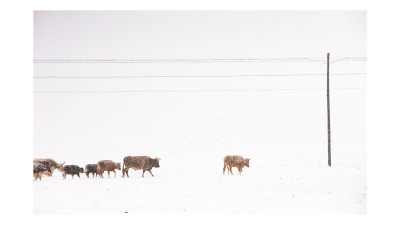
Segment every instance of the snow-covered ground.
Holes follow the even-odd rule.
[[[365,187],[365,169],[346,167],[342,165],[332,168],[324,166],[300,166],[279,165],[271,166],[266,164],[273,161],[263,157],[241,175],[229,176],[223,176],[220,160],[207,159],[194,156],[187,159],[193,161],[181,163],[175,159],[176,165],[166,163],[158,170],[154,170],[155,178],[147,174],[143,179],[138,171],[131,179],[124,179],[118,174],[117,178],[91,179],[86,177],[63,180],[61,176],[56,176],[52,178],[45,178],[40,182],[34,182],[34,213],[188,213],[323,213],[365,213],[366,204]]]
[[[88,178],[83,174],[73,179],[69,175],[65,181],[57,170],[52,177],[43,177],[42,181],[33,182],[34,200],[34,213],[218,213],[366,213],[366,207],[366,110],[365,90],[333,90],[331,102],[332,136],[332,168],[327,165],[326,96],[324,91],[305,91],[206,93],[153,93],[73,94],[35,95],[35,132],[34,157],[48,157],[83,167],[87,164],[107,159],[122,163],[123,157],[130,155],[144,155],[161,158],[160,168],[153,168],[154,177],[147,173],[141,178],[141,171],[130,170],[130,178],[121,178],[121,171],[117,171],[117,177]],[[241,176],[234,167],[234,175],[222,175],[223,157],[236,153],[250,159],[250,168],[245,168]],[[50,109],[42,110],[42,105],[54,105]]]

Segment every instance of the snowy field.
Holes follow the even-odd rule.
[[[111,178],[87,178],[83,173],[80,178],[68,176],[64,181],[60,172],[55,171],[53,177],[45,177],[33,183],[34,200],[33,211],[38,214],[101,213],[176,213],[180,214],[201,213],[213,214],[260,213],[366,213],[366,94],[365,90],[333,90],[331,99],[332,139],[332,168],[327,165],[326,92],[312,91],[246,92],[218,93],[124,93],[102,94],[35,94],[34,157],[46,157],[83,167],[87,164],[106,159],[121,162],[125,156],[132,155],[136,156],[143,155],[160,158],[160,168],[153,168],[154,178],[148,172],[143,179],[140,171],[130,170],[130,178],[122,178],[119,170],[116,177],[111,172]],[[249,168],[245,167],[241,176],[234,167],[234,175],[222,175],[223,157],[238,154],[251,159]],[[52,105],[51,110],[43,105]]]
[[[38,11],[34,13],[34,158],[52,158],[67,165],[85,166],[103,160],[121,162],[125,156],[147,156],[160,158],[160,167],[152,170],[154,177],[147,173],[141,178],[141,171],[130,170],[131,178],[121,178],[122,172],[117,170],[117,178],[70,178],[63,180],[60,171],[33,183],[33,212],[37,214],[124,214],[147,213],[184,214],[245,214],[292,213],[365,214],[367,205],[366,156],[366,12],[261,11]],[[327,68],[326,57],[330,53],[330,65],[332,152],[332,167],[328,167],[326,75]],[[250,159],[250,168],[244,168],[241,176],[234,167],[234,175],[222,175],[223,159],[226,155],[240,155]]]

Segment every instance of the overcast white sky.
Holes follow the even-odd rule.
[[[324,57],[326,52],[330,52],[336,56],[366,56],[366,13],[362,11],[299,11],[295,12],[285,11],[177,11],[77,11],[36,11],[34,15],[34,34],[35,59],[74,58],[84,59],[89,58],[198,58],[285,57]]]
[[[228,58],[310,57],[324,59],[329,51],[332,58],[349,57],[366,57],[366,12],[348,11],[337,12],[311,11],[286,12],[250,11],[94,11],[36,11],[34,15],[34,59],[183,59]],[[176,75],[229,75],[252,74],[285,74],[326,73],[326,67],[323,63],[307,62],[305,63],[241,63],[197,64],[35,64],[34,76],[111,76]],[[261,87],[259,81],[245,84],[243,79],[239,80],[216,79],[212,82],[203,79],[191,80],[162,80],[141,79],[131,80],[73,80],[35,79],[35,91],[108,90],[174,90],[180,87],[184,89],[259,88],[268,88],[264,81]],[[366,72],[365,63],[350,63],[342,62],[331,67],[331,73],[343,73]],[[315,85],[315,80],[301,79],[292,79],[295,85],[289,84],[285,78],[284,83],[271,84],[274,88],[320,87],[319,83]],[[356,88],[364,85],[365,78],[355,80]],[[346,80],[343,87],[355,86]]]

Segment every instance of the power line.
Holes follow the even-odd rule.
[[[339,58],[334,60],[330,60],[334,62],[345,61],[366,61],[367,59],[363,57],[342,57],[344,58]]]
[[[109,93],[175,93],[196,92],[256,92],[279,91],[295,91],[299,90],[304,91],[323,91],[327,89],[319,88],[309,88],[305,89],[297,88],[286,88],[278,89],[280,88],[276,89],[234,89],[216,90],[218,89],[210,90],[155,90],[138,90],[116,91],[40,91],[34,92],[32,93],[39,94],[86,94]],[[354,87],[350,88],[334,88],[330,90],[364,90],[367,88],[358,87],[360,88]]]
[[[121,79],[130,78],[210,78],[217,77],[215,78],[234,77],[277,77],[281,76],[285,77],[302,76],[324,76],[327,74],[260,74],[258,75],[146,75],[124,76],[37,76],[33,78],[38,79],[104,79],[118,79],[123,78]],[[366,73],[335,73],[337,74],[332,74],[330,75],[339,76],[362,75],[368,74]]]
[[[233,63],[252,62],[256,63],[265,62],[312,62],[325,63],[325,60],[321,58],[311,58],[307,57],[299,58],[294,58],[289,57],[285,58],[221,58],[199,59],[138,59],[34,59],[33,63]],[[331,60],[334,61],[366,61],[366,58],[360,57],[344,57],[337,60]]]
[[[195,62],[203,63],[210,62],[253,62],[276,61],[302,61],[306,60],[317,61],[323,61],[322,59],[302,58],[221,58],[199,59],[195,59],[190,59],[37,59],[33,61],[36,63],[168,63],[179,62],[177,63],[188,62],[192,63]]]

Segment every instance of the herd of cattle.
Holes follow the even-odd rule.
[[[116,163],[110,160],[102,160],[95,164],[87,164],[84,169],[76,165],[64,165],[64,163],[58,163],[52,159],[48,158],[46,159],[33,159],[33,170],[34,182],[39,178],[41,180],[42,175],[52,176],[55,169],[59,170],[62,174],[64,179],[66,179],[66,175],[71,175],[73,179],[74,175],[76,175],[80,178],[80,173],[85,173],[88,178],[91,173],[93,178],[95,175],[104,178],[103,174],[106,170],[110,178],[110,171],[114,172],[114,178],[116,175],[116,170],[121,170],[121,163]],[[131,168],[135,170],[142,170],[142,177],[144,177],[144,173],[147,171],[154,177],[151,171],[152,167],[159,168],[159,158],[151,158],[147,156],[128,156],[123,159],[122,172],[122,177],[125,177],[125,173],[128,178],[129,178],[128,170]],[[241,157],[243,156],[233,155],[235,156],[225,156],[224,161],[223,174],[225,174],[225,169],[228,169],[228,176],[229,172],[233,175],[232,171],[232,167],[238,167],[240,175],[244,166],[249,167],[249,159]]]

